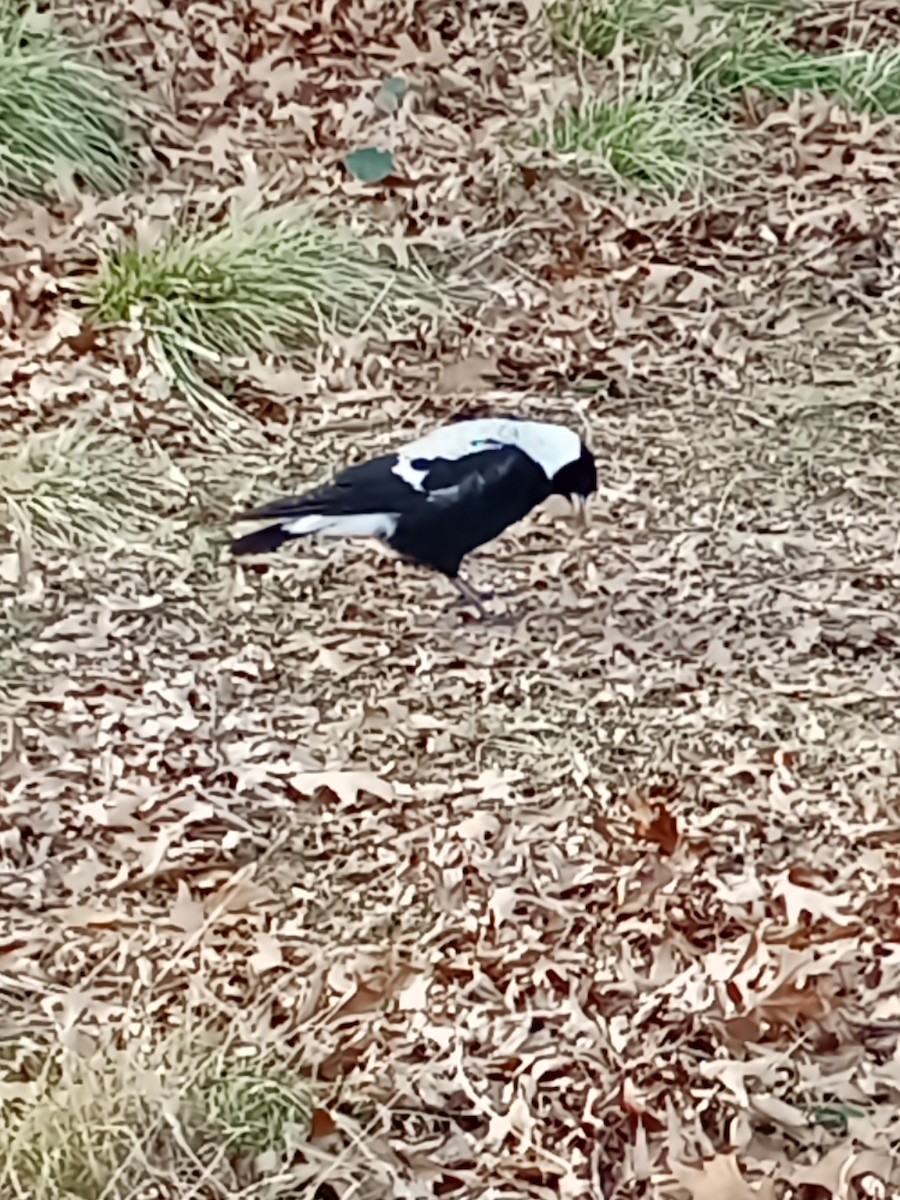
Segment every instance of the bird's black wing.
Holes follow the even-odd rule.
[[[344,469],[329,483],[300,495],[282,498],[239,514],[234,520],[281,519],[285,520],[308,515],[325,514],[332,516],[374,513],[403,513],[423,506],[427,497],[415,490],[394,471],[399,460],[397,454],[390,454]]]
[[[497,445],[457,459],[413,460],[411,467],[425,471],[423,486],[427,502],[402,514],[395,531],[387,541],[400,553],[453,577],[457,574],[461,560],[467,553],[497,536],[549,496],[551,485],[542,468],[517,447]]]

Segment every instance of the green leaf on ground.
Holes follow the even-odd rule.
[[[382,181],[390,175],[394,165],[394,158],[391,152],[378,149],[374,147],[368,147],[364,149],[352,152],[345,157],[344,164],[349,173],[362,182],[375,183]]]
[[[377,107],[386,113],[393,113],[397,111],[403,98],[408,90],[408,82],[401,76],[393,76],[382,83],[375,101]]]

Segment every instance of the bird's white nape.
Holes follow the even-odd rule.
[[[442,427],[410,443],[399,452],[398,461],[392,470],[419,492],[429,468],[422,469],[413,465],[418,458],[428,461],[438,458],[453,461],[493,445],[518,447],[543,469],[549,480],[565,466],[578,460],[581,452],[581,441],[578,434],[565,427],[548,423],[496,418],[479,418]]]
[[[390,537],[396,529],[399,519],[397,514],[383,513],[363,513],[333,516],[325,515],[307,515],[283,522],[281,527],[285,532],[296,535],[307,535],[318,534],[324,536],[349,537]]]
[[[540,465],[550,480],[563,468],[579,460],[582,447],[581,438],[577,433],[567,427],[549,423],[524,421],[505,422],[508,427],[507,436],[535,462]]]

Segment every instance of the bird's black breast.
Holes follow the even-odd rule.
[[[542,468],[516,447],[498,446],[454,460],[440,459],[414,461],[411,465],[426,472],[422,484],[427,503],[403,515],[389,542],[399,553],[451,576],[456,576],[462,557],[496,537],[509,526],[523,517],[550,494],[551,486]]]

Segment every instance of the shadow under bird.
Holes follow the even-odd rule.
[[[392,453],[342,470],[332,482],[301,495],[279,499],[239,514],[234,520],[269,520],[272,524],[231,541],[233,555],[268,554],[290,540],[311,535],[380,538],[405,559],[444,574],[484,619],[488,617],[482,599],[459,575],[461,561],[471,551],[493,539],[553,494],[584,501],[598,488],[595,458],[577,433],[561,425],[511,418],[476,418],[441,426]]]

